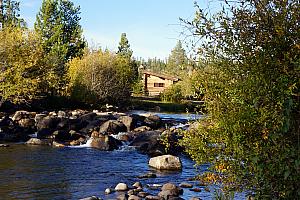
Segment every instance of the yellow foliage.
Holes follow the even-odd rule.
[[[41,70],[39,63],[43,55],[42,49],[40,45],[39,38],[34,32],[25,29],[19,28],[13,28],[7,27],[0,31],[0,93],[2,98],[1,101],[8,99],[18,102],[26,101],[28,99],[32,99],[38,92],[37,88],[40,81],[41,77],[38,76],[38,71]]]

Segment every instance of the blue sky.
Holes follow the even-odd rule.
[[[182,38],[181,33],[183,29],[180,25],[179,17],[186,19],[192,19],[194,15],[194,0],[72,0],[76,5],[80,5],[81,9],[81,24],[84,31],[84,35],[90,46],[100,46],[111,50],[116,51],[120,39],[121,33],[125,32],[129,41],[135,57],[151,58],[156,57],[163,59],[167,57],[176,44],[177,40]],[[21,0],[20,6],[21,10],[21,15],[27,22],[29,27],[33,27],[35,21],[35,17],[39,10],[42,0]],[[200,7],[207,7],[208,0],[199,0]]]

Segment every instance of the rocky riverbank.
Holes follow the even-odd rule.
[[[100,112],[96,110],[91,112],[83,110],[74,110],[70,111],[44,112],[40,113],[24,111],[18,111],[10,115],[4,113],[0,113],[0,139],[1,143],[14,142],[24,142],[29,145],[51,145],[56,147],[73,146],[83,145],[88,143],[89,147],[96,148],[100,150],[107,151],[114,150],[125,144],[134,147],[142,153],[152,156],[162,155],[166,154],[166,140],[168,144],[168,152],[174,154],[182,152],[182,148],[177,145],[178,140],[180,136],[178,129],[174,128],[167,128],[174,126],[174,120],[163,120],[159,117],[155,115],[142,116],[135,114],[129,114],[113,112]]]

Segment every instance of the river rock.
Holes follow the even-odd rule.
[[[86,143],[86,139],[84,138],[79,138],[78,140],[74,140],[70,142],[71,147],[72,146],[75,146],[80,145]]]
[[[128,200],[128,195],[124,193],[125,194],[121,194],[117,196],[117,200]]]
[[[106,188],[108,189],[105,189],[105,193],[106,195],[110,194],[114,192],[114,190],[110,188]]]
[[[100,200],[102,199],[95,196],[91,196],[93,197],[82,198],[84,199],[78,199],[81,200]]]
[[[52,145],[55,147],[61,147],[59,148],[64,147],[65,147],[65,145],[57,142],[55,141],[53,141]]]
[[[67,117],[67,113],[63,111],[58,111],[57,116],[60,118],[66,118]]]
[[[36,138],[32,138],[28,140],[25,144],[32,145],[51,145],[52,143],[52,141],[48,139],[40,139]]]
[[[149,193],[142,191],[138,193],[137,196],[140,196],[138,197],[144,198],[149,195]]]
[[[101,134],[97,137],[91,137],[91,141],[92,140],[90,145],[92,148],[96,148],[100,150],[107,151],[111,151],[115,149],[118,149],[119,146],[123,144],[122,143],[114,138],[110,136],[106,135],[101,135]]]
[[[189,183],[184,182],[179,185],[181,188],[192,188],[193,186],[193,185]]]
[[[142,175],[139,175],[138,178],[156,178],[157,177],[155,173],[150,172]]]
[[[128,199],[129,200],[141,200],[141,198],[135,195],[130,195]]]
[[[93,121],[97,115],[97,114],[93,112],[89,112],[91,113],[84,114],[79,117],[79,120],[84,121]]]
[[[162,186],[161,191],[158,195],[160,197],[164,199],[169,199],[173,197],[177,197],[182,194],[183,194],[183,190],[179,187],[172,183],[167,183]]]
[[[182,168],[182,166],[180,158],[175,156],[169,155],[164,155],[162,156],[154,157],[149,160],[149,166],[160,170],[181,170]]]
[[[149,195],[144,198],[147,200],[164,200],[162,198],[158,196]]]
[[[153,129],[157,129],[161,127],[162,123],[162,122],[159,116],[155,115],[151,115],[147,117],[144,121],[145,125],[151,127]]]
[[[71,140],[71,136],[70,133],[64,130],[58,130],[54,131],[52,135],[53,135],[56,141],[64,141]]]
[[[135,182],[132,186],[135,188],[142,188],[142,184],[139,182]]]
[[[100,133],[117,134],[120,132],[126,132],[127,130],[127,128],[123,123],[116,120],[110,120],[106,122],[100,126],[100,130],[99,131]]]
[[[25,119],[20,119],[18,122],[18,124],[21,126],[19,127],[28,128],[34,128],[35,126],[35,120],[31,118],[23,118]]]
[[[46,116],[48,117],[41,118],[37,123],[37,128],[38,130],[47,129],[54,129],[56,128],[58,123],[60,122],[59,119],[58,119],[54,117]]]
[[[136,132],[142,132],[151,130],[151,128],[147,126],[141,126],[139,127],[134,129],[133,131]]]
[[[125,125],[127,129],[128,132],[132,130],[134,127],[134,125],[133,118],[129,116],[123,116],[119,117],[118,121],[119,121]]]
[[[127,184],[123,183],[118,183],[115,188],[116,191],[127,191],[128,189],[128,188]]]
[[[163,155],[165,152],[165,148],[159,141],[160,136],[161,132],[159,131],[145,131],[147,132],[143,132],[137,133],[136,132],[135,137],[133,140],[130,144],[130,146],[133,146],[137,148],[141,153],[151,155],[149,156],[154,156]]]
[[[13,117],[12,118],[13,121],[18,121],[22,119],[29,118],[34,118],[36,113],[25,111],[16,111]]]

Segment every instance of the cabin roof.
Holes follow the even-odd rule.
[[[158,77],[165,79],[171,80],[174,81],[179,81],[180,79],[179,77],[168,75],[160,73],[158,73],[146,70],[143,70],[142,73],[145,74],[146,74]]]

